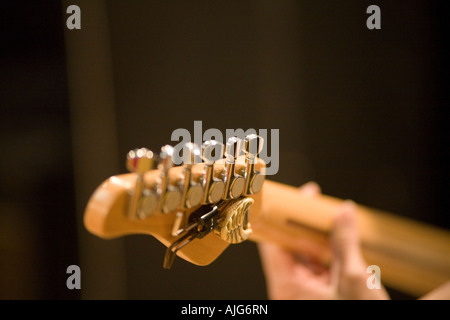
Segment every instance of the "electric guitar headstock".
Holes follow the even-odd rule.
[[[213,140],[204,142],[202,146],[191,143],[185,144],[181,150],[181,165],[174,165],[174,161],[180,154],[170,145],[163,146],[158,154],[144,148],[132,150],[128,153],[126,163],[130,173],[112,176],[99,186],[90,198],[85,211],[84,222],[86,229],[95,235],[105,239],[134,234],[151,234],[167,247],[163,267],[170,270],[176,255],[192,263],[199,265],[207,265],[214,261],[231,243],[239,243],[248,239],[252,232],[249,216],[249,210],[260,205],[259,193],[263,185],[265,176],[265,163],[258,156],[262,149],[264,141],[260,136],[252,134],[243,139],[233,137],[228,140],[225,146],[221,143]]]

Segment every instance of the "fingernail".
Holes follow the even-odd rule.
[[[319,194],[321,191],[320,187],[317,183],[313,181],[309,181],[302,186],[300,188],[301,192],[306,193],[304,194],[312,195]]]
[[[347,209],[351,210],[355,210],[356,208],[356,204],[353,200],[347,199],[348,200],[343,201],[342,206]]]
[[[357,206],[355,202],[349,199],[342,202],[340,209],[341,216],[343,216],[344,220],[350,219],[355,215],[357,210]]]

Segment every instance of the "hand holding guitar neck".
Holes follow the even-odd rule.
[[[100,185],[90,198],[85,211],[84,224],[90,232],[105,239],[134,234],[148,234],[153,236],[167,247],[164,268],[170,268],[176,256],[197,265],[205,266],[213,262],[229,245],[247,240],[275,243],[286,249],[308,253],[325,266],[331,262],[331,252],[329,240],[336,212],[343,200],[324,195],[309,197],[299,194],[297,188],[265,179],[265,162],[257,156],[265,146],[262,138],[252,134],[242,139],[235,137],[229,138],[224,149],[221,143],[213,140],[204,142],[201,148],[193,143],[186,144],[183,149],[183,164],[179,166],[174,165],[174,149],[169,145],[163,146],[158,156],[146,148],[134,149],[127,154],[127,167],[131,173],[112,176]],[[379,266],[383,274],[383,283],[408,294],[421,295],[450,279],[450,235],[448,231],[396,215],[356,204],[357,225],[360,231],[363,254],[368,263]]]

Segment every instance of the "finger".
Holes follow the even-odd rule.
[[[298,188],[301,193],[308,196],[313,196],[317,195],[321,193],[321,189],[319,185],[316,182],[312,181],[311,181],[304,184]]]
[[[335,221],[332,232],[333,266],[334,270],[332,272],[333,278],[342,276],[342,273],[348,274],[357,274],[363,271],[364,261],[362,254],[357,226],[356,213],[357,210],[356,205],[353,201],[346,200],[341,206],[335,217]]]
[[[322,263],[313,257],[311,256],[306,256],[306,259],[305,259],[303,264],[310,270],[312,274],[317,275],[325,274],[328,273],[328,268]]]
[[[293,254],[289,253],[278,246],[272,243],[258,243],[258,247],[263,264],[264,269],[265,269],[267,274],[289,274],[295,264],[295,260]]]
[[[284,250],[276,245],[269,243],[259,243],[258,246],[263,263],[264,270],[267,275],[276,275],[276,277],[281,278],[286,277],[294,281],[293,276],[297,279],[305,279],[309,277],[318,277],[328,272],[327,269],[323,265],[306,255]]]
[[[332,243],[334,247],[335,253],[342,262],[353,262],[353,259],[361,257],[360,243],[356,218],[356,206],[353,201],[347,200],[341,206],[335,217],[335,220],[332,232]]]

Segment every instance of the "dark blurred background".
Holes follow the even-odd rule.
[[[433,1],[213,1],[118,1],[1,1],[0,9],[0,299],[266,299],[265,284],[255,243],[246,243],[230,247],[218,260],[208,267],[197,267],[178,259],[170,272],[162,269],[164,247],[150,236],[138,235],[107,241],[89,235],[81,223],[84,207],[95,188],[109,176],[125,172],[124,159],[128,149],[144,146],[156,150],[169,142],[173,129],[185,128],[193,132],[194,120],[203,120],[203,131],[209,128],[280,129],[280,171],[270,179],[293,185],[315,180],[321,185],[324,193],[358,202],[448,229],[449,177],[448,87],[447,12],[441,2]],[[82,290],[68,290],[66,268],[73,263],[81,266]],[[366,9],[371,3],[381,7],[381,30],[368,30]],[[81,9],[81,30],[68,30],[66,7],[76,3]],[[391,289],[393,297],[414,298]]]

